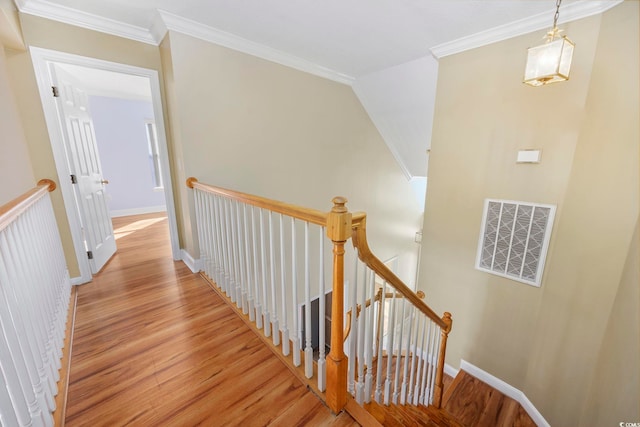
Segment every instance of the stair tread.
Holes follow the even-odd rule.
[[[394,404],[386,405],[381,405],[373,401],[363,406],[377,419],[379,423],[386,427],[402,427],[407,425],[429,427],[461,427],[461,424],[449,414],[442,410],[431,406],[427,407],[420,405],[398,405]]]

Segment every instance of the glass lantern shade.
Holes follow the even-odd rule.
[[[551,83],[568,80],[574,48],[574,43],[565,36],[535,47],[529,48],[524,78],[523,82],[532,86],[539,86]]]

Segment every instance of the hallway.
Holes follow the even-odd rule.
[[[82,426],[225,425],[259,426],[270,425],[327,425],[344,426],[357,425],[346,413],[334,417],[315,395],[311,393],[218,296],[199,275],[192,273],[183,263],[172,261],[166,217],[159,213],[113,219],[119,251],[91,283],[79,286],[66,414],[66,426]]]

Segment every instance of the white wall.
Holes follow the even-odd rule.
[[[427,151],[430,147],[438,69],[438,63],[432,56],[428,56],[358,78],[353,85],[355,93],[408,178],[415,176],[423,177],[427,176]]]
[[[107,187],[109,206],[112,216],[123,214],[150,211],[164,210],[165,201],[163,191],[154,190],[153,175],[146,131],[146,121],[154,119],[151,101],[123,99],[99,96],[90,96],[90,109],[94,124],[97,142],[104,178],[110,181]]]

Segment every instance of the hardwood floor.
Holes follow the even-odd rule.
[[[467,427],[492,427],[496,426],[505,427],[535,427],[536,425],[519,403],[474,377],[464,371],[460,371],[445,394],[443,407],[445,411],[453,416],[458,422]]]
[[[311,393],[220,298],[199,275],[191,273],[182,262],[172,262],[169,242],[167,220],[157,214],[113,219],[119,251],[90,284],[79,287],[66,413],[66,426],[111,426],[132,425],[141,426],[234,425],[253,426],[276,425],[325,425],[346,426],[357,425],[346,412],[334,417],[315,395]]]

